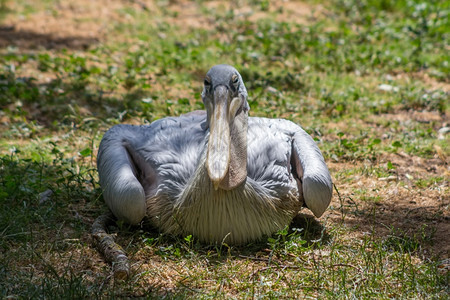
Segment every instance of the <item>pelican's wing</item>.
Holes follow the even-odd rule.
[[[100,144],[98,153],[97,164],[100,182],[103,192],[103,198],[110,209],[117,218],[131,224],[138,224],[146,214],[145,192],[143,187],[137,178],[142,169],[145,165],[141,164],[140,169],[138,166],[139,162],[136,162],[136,157],[133,157],[133,144],[138,140],[142,139],[144,128],[138,126],[126,125],[116,125],[106,132]],[[147,127],[148,131],[151,128]]]
[[[186,132],[190,132],[189,128],[193,126],[200,128],[200,123],[205,121],[205,115],[201,113],[192,113],[176,118],[164,118],[146,126],[116,125],[106,132],[99,146],[97,164],[100,182],[103,192],[103,197],[109,208],[117,218],[132,224],[138,224],[146,214],[146,199],[156,193],[159,178],[167,173],[171,176],[179,176],[171,181],[175,182],[181,175],[179,170],[170,170],[178,166],[174,162],[180,154],[175,151],[183,146],[190,137]],[[197,162],[184,162],[183,167],[193,165]],[[179,136],[184,136],[184,140],[180,140]],[[161,170],[162,166],[168,170]]]
[[[287,160],[287,165],[292,176],[296,179],[299,191],[302,195],[303,200],[307,207],[313,212],[316,217],[320,217],[324,212],[330,203],[332,194],[332,180],[322,155],[317,145],[310,135],[304,131],[301,127],[290,121],[283,119],[255,118],[249,118],[249,131],[253,136],[258,135],[254,140],[263,144],[251,147],[251,141],[249,141],[249,145],[252,152],[252,156],[257,158],[257,163],[249,166],[249,176],[252,178],[271,178],[274,176],[278,178],[283,178],[282,173],[286,166],[278,163]],[[267,157],[255,152],[261,149],[270,150]],[[270,161],[278,161],[273,168],[265,168]],[[279,139],[271,138],[264,132],[266,131],[273,135],[278,135]],[[255,175],[258,171],[262,171],[261,175]],[[285,138],[286,144],[282,143]],[[259,128],[256,124],[262,125]]]
[[[292,142],[292,149],[291,160],[296,172],[295,172],[302,185],[303,195],[306,206],[313,212],[316,217],[320,217],[329,205],[332,195],[332,182],[330,174],[320,150],[315,142],[308,133],[307,133],[299,126],[290,122],[289,126],[293,135]]]

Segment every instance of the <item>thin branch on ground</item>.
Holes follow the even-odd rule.
[[[107,224],[114,220],[114,217],[111,212],[103,214],[96,219],[93,224],[91,233],[93,237],[93,240],[95,245],[99,251],[109,263],[111,263],[113,270],[114,278],[124,280],[128,278],[130,269],[129,265],[128,258],[123,248],[115,242],[113,236],[109,234],[106,230]]]

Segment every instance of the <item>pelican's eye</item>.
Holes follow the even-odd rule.
[[[239,85],[239,77],[235,74],[234,74],[231,79],[233,85],[236,87]]]
[[[206,77],[204,80],[204,85],[205,89],[209,89],[211,85],[211,82],[209,77]]]

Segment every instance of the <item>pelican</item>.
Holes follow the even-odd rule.
[[[144,218],[164,233],[184,236],[191,235],[205,243],[241,244],[260,239],[286,227],[303,207],[307,207],[316,217],[320,217],[329,205],[332,194],[332,181],[323,157],[314,140],[299,126],[289,120],[248,117],[249,105],[247,101],[247,91],[241,76],[234,67],[227,65],[215,65],[207,72],[201,97],[207,111],[195,111],[179,117],[167,117],[144,126],[116,125],[106,132],[99,147],[98,162],[99,177],[105,202],[116,218],[130,224],[139,224]]]

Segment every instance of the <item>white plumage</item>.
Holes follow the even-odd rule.
[[[181,235],[191,234],[205,242],[245,243],[284,228],[305,204],[317,217],[321,216],[329,204],[332,193],[332,182],[322,154],[312,138],[299,126],[289,121],[280,119],[248,118],[245,86],[238,72],[230,66],[220,65],[214,67],[208,72],[202,97],[208,112],[195,112],[175,118],[171,117],[158,120],[147,126],[116,125],[106,133],[100,145],[98,160],[98,169],[104,198],[108,206],[116,217],[132,224],[137,224],[145,217],[164,232]]]

